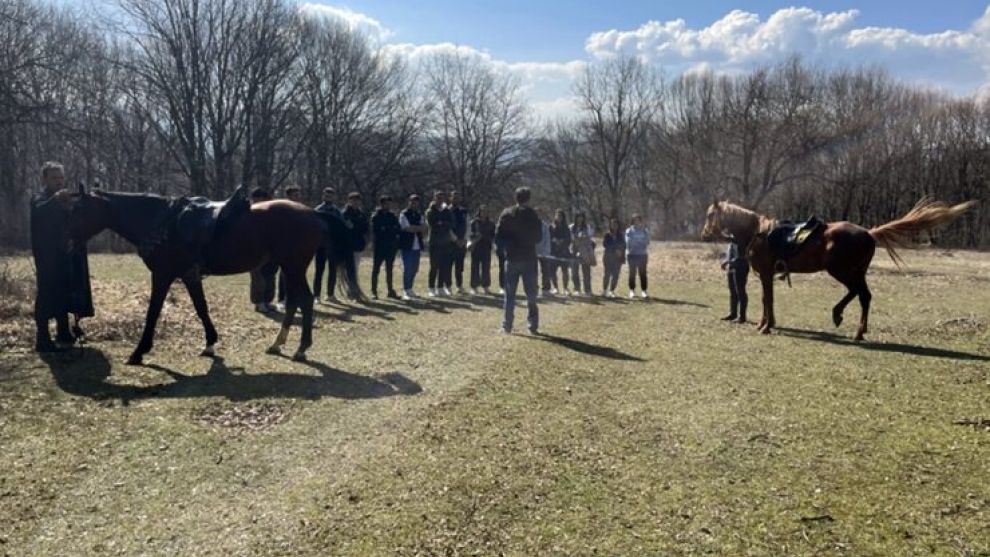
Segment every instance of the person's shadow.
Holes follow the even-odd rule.
[[[293,398],[316,400],[325,397],[348,399],[371,399],[403,395],[414,395],[422,392],[422,386],[397,371],[375,376],[367,376],[350,373],[316,362],[304,363],[319,372],[319,376],[290,373],[249,373],[239,367],[228,367],[222,357],[214,357],[210,368],[205,375],[188,375],[164,366],[153,364],[144,366],[167,374],[173,381],[149,385],[120,385],[108,382],[111,372],[111,363],[103,352],[94,348],[86,347],[71,352],[42,355],[60,389],[67,393],[97,400],[119,400],[126,405],[132,400],[155,398],[223,397],[234,402],[264,398]]]
[[[553,344],[584,354],[615,360],[626,361],[645,362],[646,360],[637,356],[631,355],[610,347],[592,344],[577,340],[542,333],[534,335],[522,335],[521,338],[523,338],[545,342]]]

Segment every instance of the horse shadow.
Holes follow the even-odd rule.
[[[782,335],[800,339],[813,340],[841,346],[849,346],[871,351],[899,353],[909,355],[967,361],[990,362],[990,356],[979,354],[926,346],[897,343],[883,343],[867,341],[856,341],[847,337],[828,332],[793,328],[778,327],[773,330]]]
[[[647,360],[634,355],[629,354],[610,347],[588,343],[574,339],[566,338],[543,333],[533,335],[520,337],[523,338],[554,344],[582,354],[600,357],[613,360],[640,362],[646,362]]]
[[[653,303],[674,306],[686,306],[706,309],[710,309],[711,306],[706,304],[682,300],[660,298],[656,297],[650,297],[643,301],[649,303]]]
[[[109,382],[112,369],[111,362],[103,352],[94,348],[85,347],[70,353],[42,355],[58,387],[66,393],[98,400],[119,400],[124,406],[137,399],[221,397],[231,401],[246,401],[265,398],[289,398],[309,400],[328,398],[355,400],[417,395],[423,390],[419,384],[396,371],[375,376],[360,375],[337,369],[318,362],[303,362],[318,372],[319,376],[283,372],[267,373],[248,373],[243,367],[229,367],[222,357],[214,357],[208,372],[203,375],[189,375],[159,364],[150,364],[143,366],[168,375],[173,381],[149,385],[121,385]]]

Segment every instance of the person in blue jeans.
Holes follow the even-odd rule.
[[[641,298],[648,298],[647,290],[648,286],[647,279],[648,249],[650,241],[650,230],[643,226],[641,215],[633,215],[632,220],[632,225],[626,230],[625,235],[627,254],[627,260],[629,268],[629,298],[635,298],[636,277],[637,273],[640,280]]]
[[[409,197],[407,208],[400,213],[399,220],[401,231],[399,238],[399,246],[402,254],[403,270],[403,286],[402,299],[407,301],[417,297],[413,289],[414,281],[419,269],[424,237],[428,229],[420,209],[420,197],[414,194]]]
[[[496,230],[496,241],[504,244],[506,252],[504,314],[501,332],[512,333],[518,283],[522,280],[527,302],[529,332],[537,335],[539,326],[538,295],[538,268],[536,246],[541,240],[543,232],[542,222],[536,211],[529,206],[531,195],[529,188],[521,187],[515,191],[516,205],[504,210],[500,216]]]

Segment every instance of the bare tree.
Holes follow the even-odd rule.
[[[445,183],[461,191],[467,200],[486,200],[498,196],[520,168],[527,140],[526,109],[520,96],[518,80],[509,75],[499,73],[479,59],[458,54],[442,53],[431,59],[427,65],[428,76],[426,86],[433,103],[429,125],[429,133],[441,161],[441,175]]]

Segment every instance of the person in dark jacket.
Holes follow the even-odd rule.
[[[360,193],[356,192],[351,192],[348,196],[347,205],[341,214],[349,231],[351,248],[354,259],[354,276],[358,277],[358,271],[362,253],[366,247],[369,230],[369,222],[367,217],[361,208],[362,198]],[[351,292],[351,298],[356,297],[356,292]]]
[[[401,229],[398,219],[391,209],[392,197],[385,195],[379,199],[379,207],[371,218],[372,231],[374,240],[373,265],[371,283],[372,295],[373,299],[378,299],[378,281],[380,269],[384,262],[385,268],[386,280],[389,298],[397,299],[399,297],[393,286],[393,272],[395,257],[397,251]]]
[[[475,217],[470,224],[470,230],[468,248],[471,253],[470,287],[472,295],[478,293],[478,287],[483,288],[484,294],[490,294],[491,278],[491,260],[495,231],[495,224],[491,219],[486,206],[481,204],[478,209]]]
[[[399,242],[399,246],[402,252],[403,268],[403,299],[407,301],[417,297],[413,289],[415,279],[420,265],[421,253],[425,245],[424,240],[428,228],[420,211],[420,197],[414,194],[409,197],[407,208],[400,213],[399,222],[401,230]]]
[[[571,255],[571,232],[567,220],[566,213],[561,209],[557,209],[550,232],[551,238],[551,255],[554,259],[548,262],[550,267],[549,274],[544,270],[544,276],[550,276],[550,284],[544,284],[544,290],[549,289],[550,294],[555,294],[559,292],[565,296],[569,295],[569,274]],[[557,270],[559,270],[561,283],[558,283]],[[559,290],[557,286],[563,286]]]
[[[335,292],[338,273],[336,259],[331,257],[327,250],[332,248],[323,244],[318,249],[315,255],[315,268],[313,288],[314,299],[319,300],[321,292],[322,279],[325,271],[327,275],[327,289],[326,302],[332,302],[336,300]],[[322,196],[322,203],[315,207],[315,211],[321,213],[329,215],[334,218],[342,219],[342,215],[337,205],[337,194],[333,188],[328,187],[323,189]]]
[[[64,188],[65,179],[63,166],[55,162],[47,162],[42,169],[42,180],[44,188],[31,199],[30,223],[32,252],[36,269],[36,292],[34,315],[37,328],[35,350],[39,352],[52,352],[73,344],[82,333],[78,326],[79,319],[94,316],[86,250],[84,245],[72,245],[68,230],[69,202],[71,195]],[[51,340],[49,325],[51,319],[56,320],[56,343]],[[75,336],[69,324],[68,313],[74,314],[76,319]]]
[[[453,190],[450,195],[450,202],[449,208],[453,221],[452,230],[456,238],[452,248],[451,258],[452,272],[452,277],[457,289],[457,294],[464,294],[463,281],[464,269],[467,250],[469,219],[469,213],[463,202],[463,198],[459,191]]]
[[[442,191],[436,191],[433,201],[426,212],[426,218],[429,229],[429,248],[430,266],[428,280],[428,293],[430,297],[445,296],[451,296],[451,261],[455,239],[453,228],[453,218],[450,210],[446,203],[446,193]]]
[[[512,333],[517,288],[521,278],[527,300],[529,332],[536,335],[539,327],[537,261],[536,245],[541,241],[543,225],[539,216],[529,205],[531,194],[529,188],[521,187],[515,191],[516,205],[504,210],[500,216],[496,229],[496,241],[503,241],[506,251],[506,264],[504,314],[501,332]]]
[[[736,321],[740,323],[746,323],[747,317],[748,296],[746,290],[746,285],[750,268],[746,255],[746,246],[740,244],[736,237],[730,237],[730,242],[727,248],[726,255],[721,264],[722,269],[726,271],[728,285],[730,293],[730,313],[721,319],[728,321]]]
[[[609,222],[609,229],[603,237],[603,264],[604,268],[603,289],[603,296],[615,299],[615,290],[617,286],[622,265],[624,264],[626,247],[625,238],[618,219],[612,218]]]

